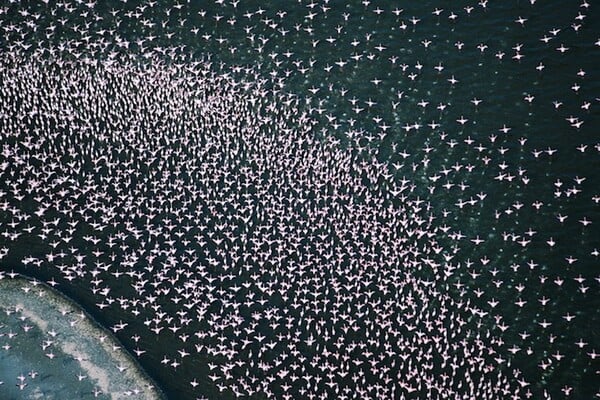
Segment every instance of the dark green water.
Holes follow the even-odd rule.
[[[186,3],[180,8],[158,1],[153,7],[122,1],[52,7],[54,15],[48,14],[45,4],[8,4],[2,15],[2,27],[20,26],[23,32],[5,29],[2,45],[4,51],[21,42],[32,45],[25,53],[69,43],[90,57],[141,60],[148,49],[183,46],[173,52],[201,60],[210,57],[214,69],[229,72],[235,79],[250,80],[244,67],[253,67],[269,84],[294,95],[317,121],[312,133],[318,138],[335,138],[357,158],[376,159],[397,183],[405,177],[415,184],[410,197],[426,199],[435,218],[436,238],[454,271],[444,265],[432,272],[425,268],[413,272],[417,278],[436,280],[436,289],[455,299],[463,299],[488,315],[467,321],[472,337],[487,331],[506,371],[520,370],[535,398],[543,398],[545,391],[555,398],[564,397],[563,387],[573,387],[570,398],[589,399],[598,393],[598,360],[589,355],[598,348],[598,257],[593,251],[600,247],[599,176],[600,161],[598,60],[598,6],[561,1],[516,1],[488,2],[485,8],[474,2],[398,2],[397,6],[384,1],[360,2],[286,2]],[[43,238],[25,235],[14,241],[2,236],[0,242],[9,252],[2,260],[2,269],[60,282],[57,288],[78,302],[106,327],[127,319],[130,328],[116,335],[131,350],[140,347],[148,351],[138,360],[171,398],[233,398],[231,391],[220,392],[209,379],[209,362],[224,363],[224,358],[196,354],[175,369],[161,363],[164,354],[176,355],[181,343],[166,328],[160,336],[144,334],[138,344],[131,339],[135,332],[148,332],[143,321],[154,316],[151,308],[141,308],[137,317],[116,304],[100,311],[100,296],[90,293],[90,277],[69,281],[53,266],[33,267],[22,262],[28,256],[44,259],[50,248]],[[126,251],[104,245],[111,232],[100,233],[104,262],[122,263],[131,249],[151,248],[129,237]],[[222,291],[249,280],[253,271],[243,271],[230,280],[227,271],[212,266],[207,269]],[[106,273],[102,279],[114,298],[134,296],[131,285]],[[69,245],[88,255],[96,248],[82,238],[94,231],[82,223]],[[209,315],[227,313],[221,306],[211,304],[205,321],[199,316],[187,333],[210,332]],[[2,201],[31,214],[37,205],[16,199],[7,183]],[[3,231],[12,231],[8,224],[16,217],[4,208],[0,213]],[[270,296],[268,306],[286,308],[281,296]],[[437,310],[439,294],[429,292],[429,307]],[[179,307],[164,299],[163,312],[175,313]],[[233,299],[243,302],[250,291],[242,290]],[[369,183],[375,193],[388,193],[376,186],[384,180]],[[572,117],[584,123],[577,128],[565,119]],[[26,24],[37,13],[35,32]],[[403,299],[379,293],[380,297],[402,303]],[[219,342],[214,337],[197,341],[209,345]],[[162,57],[167,64],[175,61],[168,51]],[[177,256],[183,254],[186,246],[178,243]],[[13,145],[12,139],[2,136],[3,145]],[[5,168],[18,176],[18,165]],[[195,389],[188,383],[194,379],[202,383]],[[45,50],[37,58],[55,57]],[[219,334],[233,338],[235,333],[225,330]],[[580,340],[589,344],[582,349],[574,343]],[[477,245],[470,240],[478,237],[486,241]],[[317,278],[326,280],[331,272],[326,271]],[[90,45],[104,40],[108,47]],[[301,244],[311,250],[309,238]],[[339,379],[350,386],[352,378]],[[252,309],[242,315],[250,320]],[[114,45],[124,39],[129,45]],[[563,316],[575,315],[569,323]],[[547,369],[539,366],[553,360]],[[106,255],[116,253],[111,262]],[[513,345],[521,349],[513,355]],[[569,216],[560,223],[558,216]]]

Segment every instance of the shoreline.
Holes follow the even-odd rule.
[[[0,278],[0,309],[3,315],[0,321],[0,370],[0,392],[10,396],[17,395],[21,398],[64,398],[69,395],[76,395],[83,398],[120,399],[166,399],[165,395],[135,359],[129,354],[112,334],[99,324],[75,302],[62,293],[44,283],[20,274],[17,278]],[[15,375],[11,382],[11,374]]]

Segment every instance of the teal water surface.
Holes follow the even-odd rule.
[[[2,8],[1,135],[2,269],[50,281],[115,333],[170,398],[459,398],[592,398],[598,395],[598,255],[599,241],[598,12],[594,4],[561,1],[435,2],[340,1],[126,2],[9,3]]]

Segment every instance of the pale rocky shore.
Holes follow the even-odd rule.
[[[74,303],[48,286],[37,281],[31,281],[20,277],[12,279],[5,277],[0,282],[0,399],[161,399],[165,397],[131,356],[125,351],[111,334],[99,326]]]

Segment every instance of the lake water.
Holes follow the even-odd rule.
[[[570,1],[543,1],[451,2],[307,2],[245,1],[235,2],[139,2],[125,1],[53,5],[53,16],[44,4],[6,4],[0,17],[3,34],[2,89],[12,86],[11,78],[68,88],[68,82],[81,71],[119,115],[135,118],[136,112],[152,114],[152,91],[147,91],[148,104],[112,104],[110,84],[129,77],[64,66],[62,81],[49,79],[62,69],[40,68],[42,79],[19,70],[6,55],[18,49],[34,59],[94,59],[155,66],[211,60],[210,69],[237,81],[259,82],[265,88],[278,90],[282,97],[265,93],[265,102],[286,109],[283,94],[291,94],[296,112],[290,112],[290,130],[306,123],[294,113],[308,112],[314,123],[307,134],[318,142],[336,141],[336,151],[323,150],[323,154],[350,154],[353,161],[378,165],[378,178],[362,181],[372,196],[409,217],[429,214],[435,218],[425,225],[443,251],[435,252],[426,237],[415,242],[422,253],[413,264],[380,267],[361,277],[371,284],[352,289],[391,303],[392,315],[402,315],[406,297],[401,290],[383,291],[379,274],[407,274],[425,283],[421,306],[428,318],[439,313],[444,296],[482,312],[455,311],[467,323],[465,329],[451,328],[452,317],[440,317],[446,331],[459,333],[449,345],[483,339],[496,354],[486,356],[522,393],[529,389],[534,397],[590,399],[599,393],[599,327],[600,169],[598,6]],[[358,331],[342,334],[326,302],[320,315],[311,315],[309,304],[291,308],[292,300],[335,298],[332,280],[344,281],[344,270],[317,263],[307,275],[315,277],[315,298],[301,291],[305,283],[290,282],[289,301],[280,294],[268,295],[254,285],[254,275],[285,291],[286,265],[321,256],[315,243],[320,228],[300,240],[285,263],[276,261],[273,243],[261,242],[259,252],[270,252],[266,263],[250,263],[249,269],[219,261],[220,250],[241,256],[247,249],[211,242],[221,223],[213,215],[236,215],[236,207],[218,203],[211,208],[190,194],[195,214],[204,222],[187,231],[172,210],[187,208],[177,200],[165,207],[143,201],[134,190],[145,187],[141,177],[159,181],[154,171],[175,170],[188,159],[160,150],[164,164],[144,163],[148,154],[124,133],[114,133],[106,122],[106,130],[127,145],[122,156],[99,139],[64,128],[63,137],[39,151],[57,154],[64,175],[99,184],[122,225],[99,230],[85,221],[69,230],[74,218],[64,209],[94,207],[82,197],[60,204],[61,189],[70,190],[70,183],[26,191],[31,174],[22,165],[43,171],[44,163],[25,157],[21,165],[10,152],[0,155],[1,225],[2,231],[23,233],[19,238],[0,237],[0,247],[7,249],[0,268],[49,281],[108,329],[125,320],[129,326],[115,334],[129,351],[144,349],[138,361],[170,398],[234,398],[231,386],[241,386],[246,370],[262,381],[297,362],[307,375],[327,375],[309,364],[316,351],[298,346],[310,361],[287,361],[279,347],[258,357],[261,345],[253,344],[235,356],[243,364],[226,373],[220,368],[232,360],[205,350],[241,341],[235,329],[216,326],[210,318],[241,315],[238,330],[248,329],[285,348],[285,341],[263,321],[252,329],[252,313],[272,309],[300,322],[307,316],[326,320],[319,332],[303,325],[286,329],[305,338],[312,334],[325,350],[335,340],[322,338],[324,330],[351,343],[372,334],[361,316]],[[182,283],[187,272],[205,271],[212,280],[201,284],[198,297],[209,306],[191,309],[181,331],[152,333],[146,323],[159,312],[177,318],[182,304],[172,302],[172,293],[155,294],[160,307],[131,305],[124,308],[118,300],[137,298],[126,271],[145,273],[149,294],[153,273],[146,259],[154,247],[174,252],[157,258],[161,264],[175,258],[170,279]],[[133,160],[137,181],[107,183],[105,178],[130,166],[114,166],[74,172],[67,162],[94,155],[68,155],[68,143],[103,151],[116,163]],[[24,144],[24,121],[15,117],[28,107],[24,99],[22,108],[3,105],[1,144],[19,154],[36,153]],[[142,219],[127,215],[133,210],[158,215],[155,227],[183,234],[171,242],[155,240]],[[356,385],[353,373],[371,385],[391,386],[377,373],[358,374],[362,367],[354,364],[347,376],[335,378],[341,388]],[[425,200],[428,211],[402,206],[402,195],[390,194],[388,181],[399,182],[409,180],[406,197]],[[268,186],[279,174],[264,168],[265,180],[257,180],[242,189],[259,200],[260,183],[280,196],[303,197]],[[106,295],[93,290],[95,261],[108,265],[97,288],[110,288],[111,305],[99,308]],[[357,300],[340,311],[376,318],[373,304]],[[197,250],[198,265],[186,268],[186,240],[210,242]],[[188,135],[162,122],[145,130],[172,133],[173,148],[186,150],[175,138]],[[337,238],[327,239],[351,271],[354,257]],[[61,205],[41,217],[36,215],[38,194]],[[266,205],[253,219],[277,232],[277,226]],[[229,169],[237,177],[238,162],[218,158],[213,174]],[[298,205],[300,216],[322,208],[312,193],[305,193],[308,211]],[[385,259],[384,244],[353,242],[356,249],[367,248]],[[243,303],[254,295],[267,303],[233,309],[221,301]],[[353,175],[333,160],[331,183],[336,189],[336,178]],[[301,398],[305,380],[290,381],[290,398]],[[315,222],[308,217],[287,221],[295,232]],[[75,265],[85,273],[71,277],[55,264]],[[261,376],[258,362],[281,362],[274,370]],[[36,51],[62,44],[81,53]],[[278,399],[288,394],[276,379],[270,389]],[[389,340],[380,338],[372,353],[383,354]],[[214,182],[215,191],[232,189],[225,178]],[[404,394],[409,398],[428,396],[425,387]],[[69,255],[50,263],[47,255],[62,251]],[[30,135],[55,128],[32,124]],[[409,359],[416,363],[428,363],[417,350]],[[95,210],[91,220],[102,223],[104,210]],[[435,357],[434,377],[446,372]],[[209,154],[189,164],[209,165]],[[229,231],[234,237],[245,228],[241,222]],[[351,193],[359,204],[370,202],[362,194]],[[429,269],[424,259],[436,259],[440,266]],[[156,191],[141,189],[146,197],[160,197]],[[272,233],[289,248],[286,234]],[[72,100],[72,110],[91,106]],[[411,368],[388,365],[396,374]],[[39,235],[47,226],[55,230],[44,238]],[[322,392],[338,399],[333,386]],[[140,231],[121,240],[118,233]],[[2,100],[19,97],[3,91]],[[189,184],[207,189],[189,176]],[[282,151],[272,159],[292,157]],[[95,244],[84,238],[91,235],[100,240]],[[260,390],[249,398],[266,398]],[[173,54],[159,50],[175,46]],[[159,47],[151,58],[143,54]],[[118,193],[112,187],[133,188]],[[179,357],[182,348],[193,354]],[[190,335],[183,344],[178,335]],[[256,113],[271,113],[267,106]],[[140,256],[130,264],[132,253]]]

